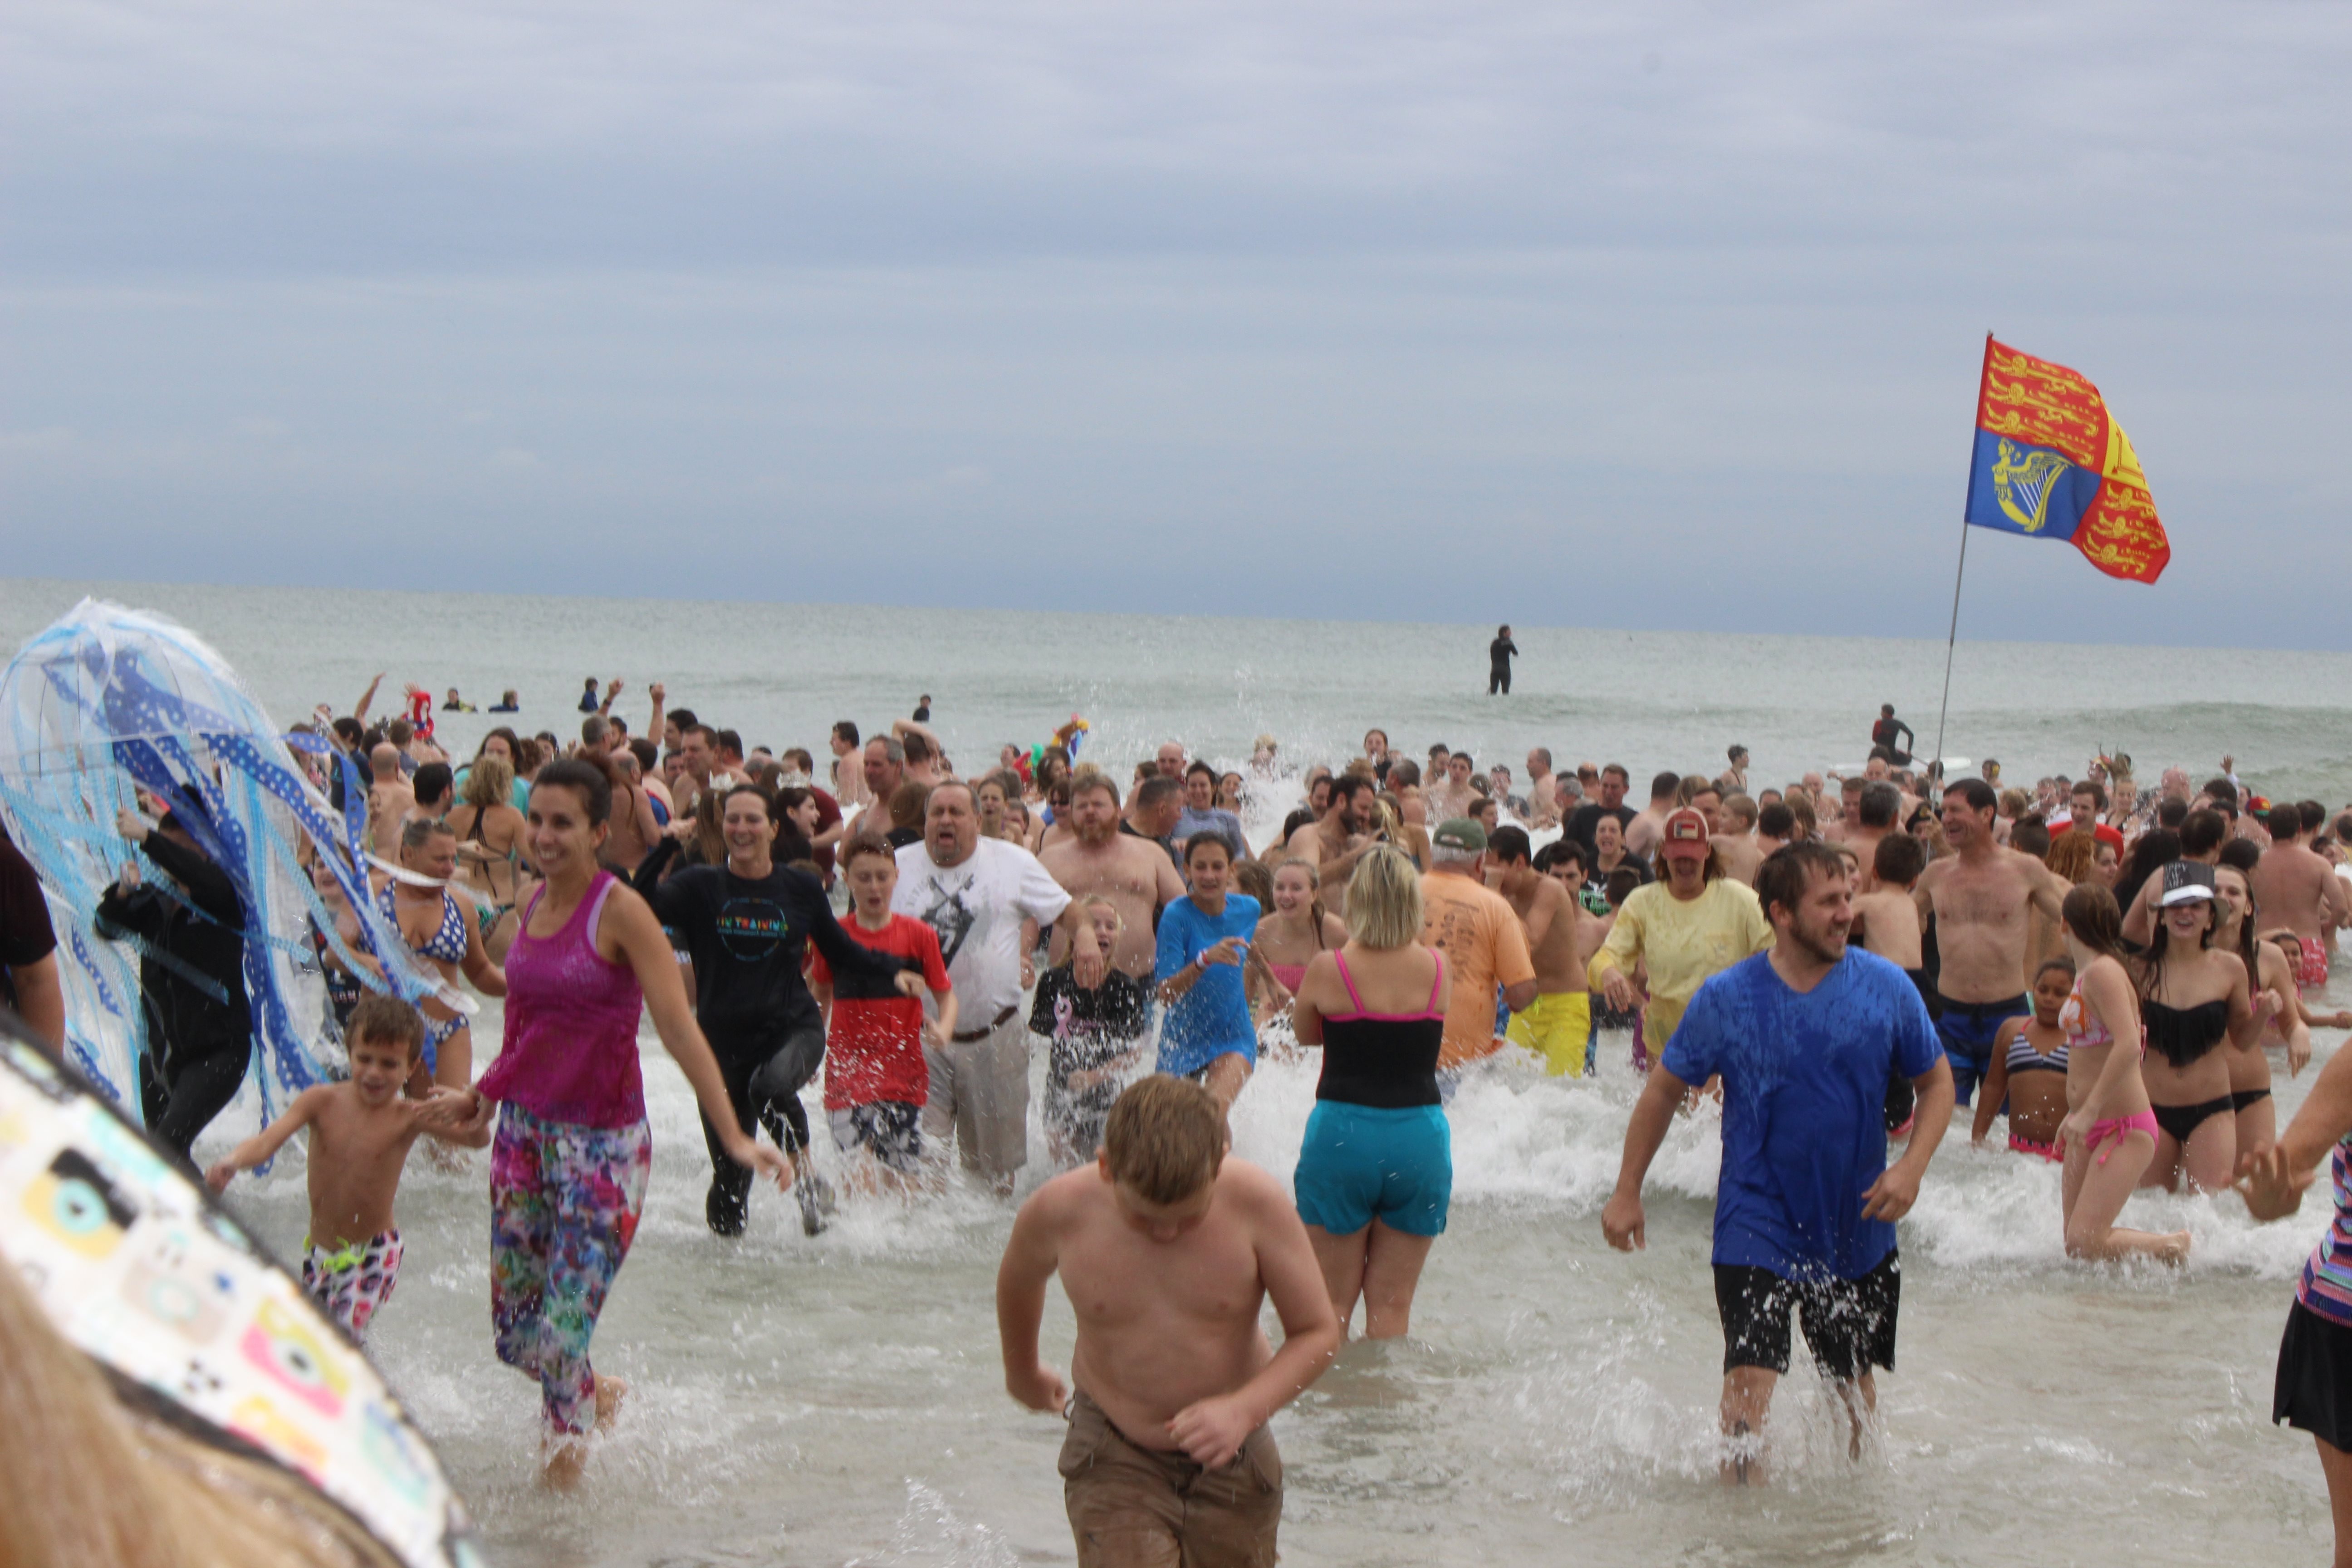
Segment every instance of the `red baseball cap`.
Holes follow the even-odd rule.
[[[1685,806],[1672,813],[1665,818],[1659,853],[1667,858],[1705,858],[1710,851],[1708,829],[1704,815],[1694,807]]]

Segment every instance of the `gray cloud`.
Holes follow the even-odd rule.
[[[1,314],[16,373],[0,390],[0,462],[15,572],[315,582],[1624,625],[1939,633],[1948,601],[1981,332],[2077,365],[2101,382],[2149,468],[2177,559],[2155,591],[2106,583],[2063,547],[1979,535],[1963,629],[1985,636],[2352,646],[2318,584],[2272,563],[2333,545],[2350,494],[2329,459],[2344,422],[2347,23],[2326,6],[1781,6],[1040,5],[98,6],[23,3],[0,15]]]

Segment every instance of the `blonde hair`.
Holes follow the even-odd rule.
[[[1411,860],[1394,847],[1383,845],[1371,850],[1357,865],[1347,889],[1345,921],[1350,938],[1370,949],[1398,949],[1418,941],[1425,918],[1419,876]]]
[[[511,765],[505,758],[490,753],[477,758],[469,767],[460,795],[462,801],[483,813],[493,806],[509,804],[513,773]]]
[[[1125,927],[1124,918],[1112,900],[1104,894],[1088,894],[1079,900],[1082,909],[1101,908],[1110,910],[1118,923],[1117,929],[1123,933]]]
[[[397,1568],[396,1560],[346,1514],[287,1471],[207,1445],[119,1401],[96,1366],[60,1336],[5,1258],[0,1258],[0,1367],[6,1368],[9,1417],[0,1424],[0,1562],[45,1568],[101,1563],[133,1568]]]
[[[1105,1124],[1103,1149],[1112,1178],[1150,1203],[1163,1205],[1185,1201],[1213,1182],[1228,1142],[1224,1119],[1215,1098],[1203,1087],[1186,1079],[1154,1073],[1128,1087],[1112,1106]]]

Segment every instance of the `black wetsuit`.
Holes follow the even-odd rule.
[[[1875,721],[1871,729],[1873,747],[1885,747],[1895,766],[1907,765],[1912,760],[1910,747],[1916,744],[1916,737],[1908,725],[1893,717],[1885,717]]]
[[[824,1030],[818,1007],[802,975],[805,946],[812,939],[835,971],[867,974],[886,982],[906,966],[902,960],[860,944],[841,930],[815,878],[781,865],[756,881],[722,866],[687,866],[664,879],[661,874],[678,851],[678,841],[665,836],[636,869],[632,883],[664,925],[684,938],[695,967],[698,1020],[711,1047],[742,1131],[751,1137],[764,1125],[781,1147],[793,1151],[807,1145],[810,1130],[798,1093],[824,1059]],[[703,1125],[715,1173],[706,1202],[706,1219],[716,1234],[739,1235],[744,1227],[752,1173],[728,1157],[715,1128],[705,1116]]]
[[[1518,653],[1513,639],[1498,636],[1490,644],[1490,675],[1489,694],[1508,694],[1511,685],[1511,658]]]
[[[135,936],[144,944],[139,980],[148,1024],[148,1058],[141,1072],[141,1108],[150,1132],[187,1163],[193,1141],[236,1096],[251,1061],[252,1021],[243,972],[243,911],[233,879],[207,856],[152,831],[140,846],[150,860],[179,884],[175,890],[147,881],[125,895],[118,884],[109,888],[96,910],[95,929],[100,937]]]

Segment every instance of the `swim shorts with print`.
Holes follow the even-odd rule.
[[[910,1174],[920,1169],[923,1142],[920,1125],[921,1107],[902,1101],[877,1101],[830,1110],[827,1118],[837,1147],[845,1155],[867,1149],[886,1167]]]

